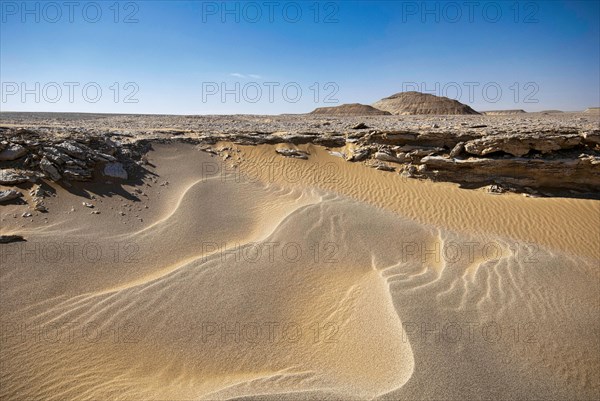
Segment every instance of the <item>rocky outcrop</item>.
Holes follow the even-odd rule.
[[[0,126],[0,151],[25,149],[26,153],[15,159],[0,161],[0,185],[29,185],[37,180],[53,180],[68,186],[68,181],[85,181],[101,179],[119,186],[119,180],[132,179],[136,167],[144,164],[144,154],[153,142],[185,141],[196,144],[227,161],[231,153],[229,147],[217,143],[230,142],[240,145],[277,145],[276,152],[286,157],[305,159],[310,155],[294,146],[310,144],[328,147],[331,153],[348,161],[409,177],[457,182],[469,186],[496,186],[492,193],[500,193],[506,190],[521,192],[541,191],[545,194],[568,194],[600,197],[599,169],[600,145],[599,117],[586,114],[562,113],[555,115],[529,113],[497,116],[472,115],[460,116],[411,116],[391,118],[385,116],[343,117],[329,116],[325,122],[321,116],[306,115],[296,116],[164,116],[106,117],[96,120],[66,120],[53,127],[19,129]],[[118,131],[95,124],[104,124],[111,127],[122,125],[132,129]],[[40,196],[40,208],[45,208]]]
[[[375,108],[389,112],[394,115],[466,115],[471,114],[475,115],[480,114],[470,107],[455,100],[443,97],[417,92],[411,91],[398,93],[380,100],[372,105]]]
[[[564,149],[571,149],[582,144],[583,136],[576,133],[563,133],[559,134],[553,133],[537,133],[530,135],[522,135],[488,136],[481,138],[468,141],[464,146],[465,151],[473,155],[483,156],[497,152],[501,152],[509,154],[516,157],[524,156],[532,151],[536,151],[545,154]]]
[[[374,107],[367,105],[356,103],[351,104],[344,104],[339,106],[318,108],[308,114],[319,115],[344,116],[358,116],[381,115],[391,115],[391,113],[387,111],[380,110]]]
[[[499,184],[518,189],[535,188],[552,191],[557,189],[584,192],[597,192],[600,188],[600,156],[583,155],[578,158],[558,158],[549,160],[524,158],[494,159],[486,158],[452,159],[440,156],[428,156],[419,161],[427,168],[422,170],[423,176],[437,180],[457,182],[463,184],[474,184],[482,186],[492,183]]]
[[[4,155],[0,165],[0,185],[15,185],[34,181],[39,178],[44,178],[54,181],[90,181],[94,179],[94,174],[99,168],[105,177],[127,180],[129,176],[127,169],[140,163],[142,153],[137,148],[147,146],[142,140],[127,144],[114,141],[105,135],[87,135],[83,138],[62,140],[52,136],[38,140],[43,135],[43,131],[37,131],[17,129],[12,130],[0,129],[0,132],[9,133],[2,142],[4,148],[0,153]]]

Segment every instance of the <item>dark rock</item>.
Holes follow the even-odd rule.
[[[16,242],[22,242],[26,241],[23,236],[19,235],[0,235],[0,244],[4,244]]]

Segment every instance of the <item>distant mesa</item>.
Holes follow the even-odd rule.
[[[351,104],[345,104],[338,106],[317,108],[309,114],[323,115],[342,116],[358,116],[381,115],[391,115],[390,112],[380,110],[371,106],[357,103]]]
[[[372,105],[377,109],[389,112],[394,115],[459,115],[480,114],[470,107],[455,100],[443,97],[412,91],[407,92],[401,92],[380,100]]]
[[[583,112],[585,113],[589,113],[600,114],[600,107],[589,107]]]
[[[521,109],[510,109],[508,110],[497,110],[483,111],[482,114],[487,115],[509,115],[526,113],[527,112]]]

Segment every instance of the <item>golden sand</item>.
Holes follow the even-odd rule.
[[[56,188],[58,196],[48,200],[49,214],[29,220],[9,217],[24,212],[24,206],[3,206],[2,232],[20,232],[29,242],[2,246],[0,308],[3,316],[0,399],[139,400],[294,399],[591,399],[600,396],[598,316],[600,211],[598,201],[555,198],[537,199],[514,195],[492,195],[447,184],[413,180],[347,162],[313,145],[306,146],[310,160],[283,159],[271,146],[239,147],[226,162],[186,145],[159,145],[149,156],[157,181],[145,180],[138,201],[129,201],[99,185],[94,187],[96,216],[81,204],[80,192]],[[72,255],[50,253],[71,246]],[[121,190],[134,194],[131,186]]]

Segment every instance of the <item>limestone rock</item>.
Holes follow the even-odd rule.
[[[465,149],[464,142],[459,142],[454,146],[449,154],[450,157],[454,158],[462,154],[463,153]]]
[[[570,149],[580,145],[582,141],[582,137],[576,134],[569,134],[555,135],[557,134],[541,135],[537,134],[528,136],[518,135],[501,135],[489,136],[469,141],[465,144],[465,151],[473,155],[484,156],[496,152],[504,152],[516,157],[520,157],[526,155],[532,150],[538,151],[545,154],[563,149]]]
[[[78,159],[85,159],[86,154],[88,149],[83,145],[77,143],[73,141],[66,141],[56,145],[61,149],[70,156],[74,157]]]
[[[2,169],[0,172],[0,184],[5,185],[14,185],[24,183],[31,180],[29,176],[17,170],[11,169]]]
[[[404,158],[401,159],[392,154],[391,155],[391,151],[380,150],[374,154],[374,158],[381,161],[384,161],[396,163],[401,163],[405,161]]]
[[[29,151],[24,146],[17,144],[12,144],[7,147],[4,150],[0,151],[0,161],[10,161],[18,159],[26,155]]]
[[[438,170],[438,178],[448,181],[483,185],[498,184],[522,188],[526,187],[539,188],[545,188],[553,190],[571,190],[597,192],[600,188],[600,157],[590,156],[578,159],[559,158],[550,160],[523,158],[507,158],[497,159],[487,158],[451,159],[440,156],[426,156],[421,161],[430,170]]]
[[[43,157],[40,162],[40,166],[41,170],[49,176],[51,180],[56,181],[60,180],[62,177],[57,168],[45,157]]]
[[[308,159],[308,155],[306,152],[299,150],[287,148],[278,148],[280,149],[276,149],[276,153],[280,154],[286,157],[296,158],[301,159]]]
[[[6,202],[23,196],[23,195],[20,191],[14,190],[0,190],[0,202]]]
[[[356,130],[363,129],[368,129],[369,127],[363,122],[362,122],[353,126],[352,129]]]
[[[368,157],[370,153],[369,149],[361,148],[355,148],[347,155],[346,160],[348,161],[355,162],[364,160]]]

